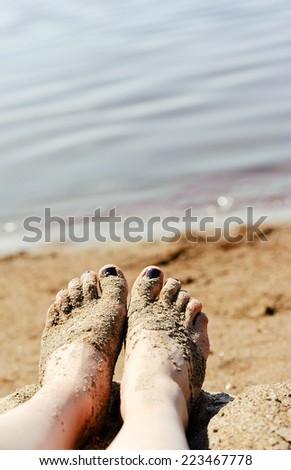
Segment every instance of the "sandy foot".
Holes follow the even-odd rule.
[[[207,317],[201,312],[202,306],[200,302],[191,298],[187,292],[181,289],[181,284],[179,280],[172,278],[168,279],[163,286],[163,274],[160,269],[154,266],[150,266],[142,271],[133,286],[128,314],[128,330],[126,340],[126,353],[123,378],[121,385],[121,412],[125,423],[123,433],[133,437],[138,434],[137,415],[144,421],[152,419],[157,423],[153,426],[148,422],[148,434],[144,431],[146,424],[140,434],[140,444],[146,448],[154,448],[153,444],[160,448],[176,448],[170,446],[175,445],[183,447],[185,443],[184,436],[179,444],[165,441],[155,444],[154,440],[148,440],[149,434],[154,434],[159,425],[156,418],[158,415],[169,424],[173,416],[173,426],[178,428],[180,421],[185,430],[187,426],[189,413],[201,389],[205,374],[206,362],[209,350],[209,344],[207,332]],[[123,445],[122,432],[113,445]],[[160,429],[156,436],[159,440],[164,430]],[[134,445],[138,448],[138,444],[136,440]]]
[[[40,385],[46,387],[58,389],[63,393],[65,388],[70,399],[74,404],[73,411],[78,417],[79,434],[84,434],[85,429],[89,432],[93,425],[96,432],[100,432],[105,421],[109,404],[111,382],[114,371],[114,367],[122,345],[126,315],[127,284],[123,274],[118,267],[107,265],[100,270],[98,276],[92,271],[87,271],[79,278],[71,280],[67,288],[58,293],[55,301],[48,310],[46,325],[42,337],[40,367]],[[61,419],[61,412],[56,408],[56,419]]]

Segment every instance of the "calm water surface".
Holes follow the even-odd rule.
[[[180,214],[189,206],[198,215],[226,213],[242,213],[247,205],[254,205],[259,212],[289,219],[291,214],[291,3],[286,0],[233,1],[227,0],[170,0],[158,2],[149,0],[132,1],[128,0],[51,0],[47,3],[36,0],[0,0],[0,195],[1,199],[0,228],[1,251],[13,250],[19,245],[23,220],[30,215],[42,216],[44,207],[51,207],[53,214],[66,217],[90,214],[100,206],[104,211],[115,206],[123,214],[145,217],[162,214]]]

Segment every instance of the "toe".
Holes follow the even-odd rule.
[[[190,294],[185,290],[180,290],[180,291],[178,294],[176,302],[177,307],[180,312],[184,312],[186,309],[186,307],[190,300]]]
[[[144,303],[151,302],[157,298],[162,288],[163,282],[163,273],[158,267],[154,266],[148,266],[142,271],[136,280],[133,286],[131,294],[131,306],[135,301],[140,302],[141,299]]]
[[[207,359],[209,352],[209,341],[208,334],[207,330],[208,320],[207,316],[202,311],[202,305],[199,301],[195,299],[191,299],[188,304],[186,308],[186,313],[185,317],[186,325],[190,329],[193,341],[200,350],[205,358]]]
[[[126,305],[127,296],[128,292],[127,282],[123,273],[120,268],[114,265],[104,265],[100,270],[98,274],[99,280],[100,289],[102,293],[102,299],[106,300],[107,299],[113,300],[119,304]]]
[[[191,298],[188,303],[186,307],[185,320],[186,327],[191,328],[195,327],[194,326],[195,319],[198,313],[202,312],[202,305],[200,301],[196,299]]]
[[[160,296],[160,300],[164,303],[169,304],[174,302],[177,298],[177,296],[181,287],[181,283],[178,279],[174,278],[169,278],[165,283],[165,284],[161,291]]]
[[[207,360],[207,356],[208,358],[210,348],[209,339],[207,330],[208,320],[207,316],[202,312],[198,313],[195,319],[194,326],[194,331],[196,332],[196,336],[195,341],[198,346]]]
[[[83,301],[83,296],[82,283],[80,279],[78,278],[74,278],[76,279],[73,279],[69,282],[68,287],[71,303],[73,308],[77,307],[81,305]]]
[[[68,314],[71,311],[72,307],[70,299],[69,290],[67,289],[61,289],[56,296],[56,305],[60,313]]]
[[[50,327],[58,324],[59,320],[59,314],[60,316],[59,308],[57,302],[54,302],[49,308],[47,313],[46,322],[46,327]]]
[[[82,293],[84,301],[87,302],[91,301],[94,299],[98,299],[97,279],[97,275],[94,271],[88,270],[83,273],[81,277],[82,287]]]

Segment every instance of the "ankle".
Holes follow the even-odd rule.
[[[171,414],[186,428],[188,423],[188,412],[186,400],[183,392],[180,386],[171,377],[168,376],[159,378],[142,385],[126,387],[122,385],[121,392],[121,414],[125,422],[143,418],[143,415],[148,420],[151,415],[155,422],[158,416],[163,416]]]

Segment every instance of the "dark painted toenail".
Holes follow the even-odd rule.
[[[91,270],[86,270],[86,272],[85,270],[83,274],[90,274],[91,272]]]
[[[153,279],[157,278],[161,275],[161,271],[159,269],[155,268],[151,268],[147,270],[146,275],[148,278]]]
[[[108,276],[117,276],[117,271],[115,267],[108,267],[106,268],[102,271],[102,274],[107,277]]]

